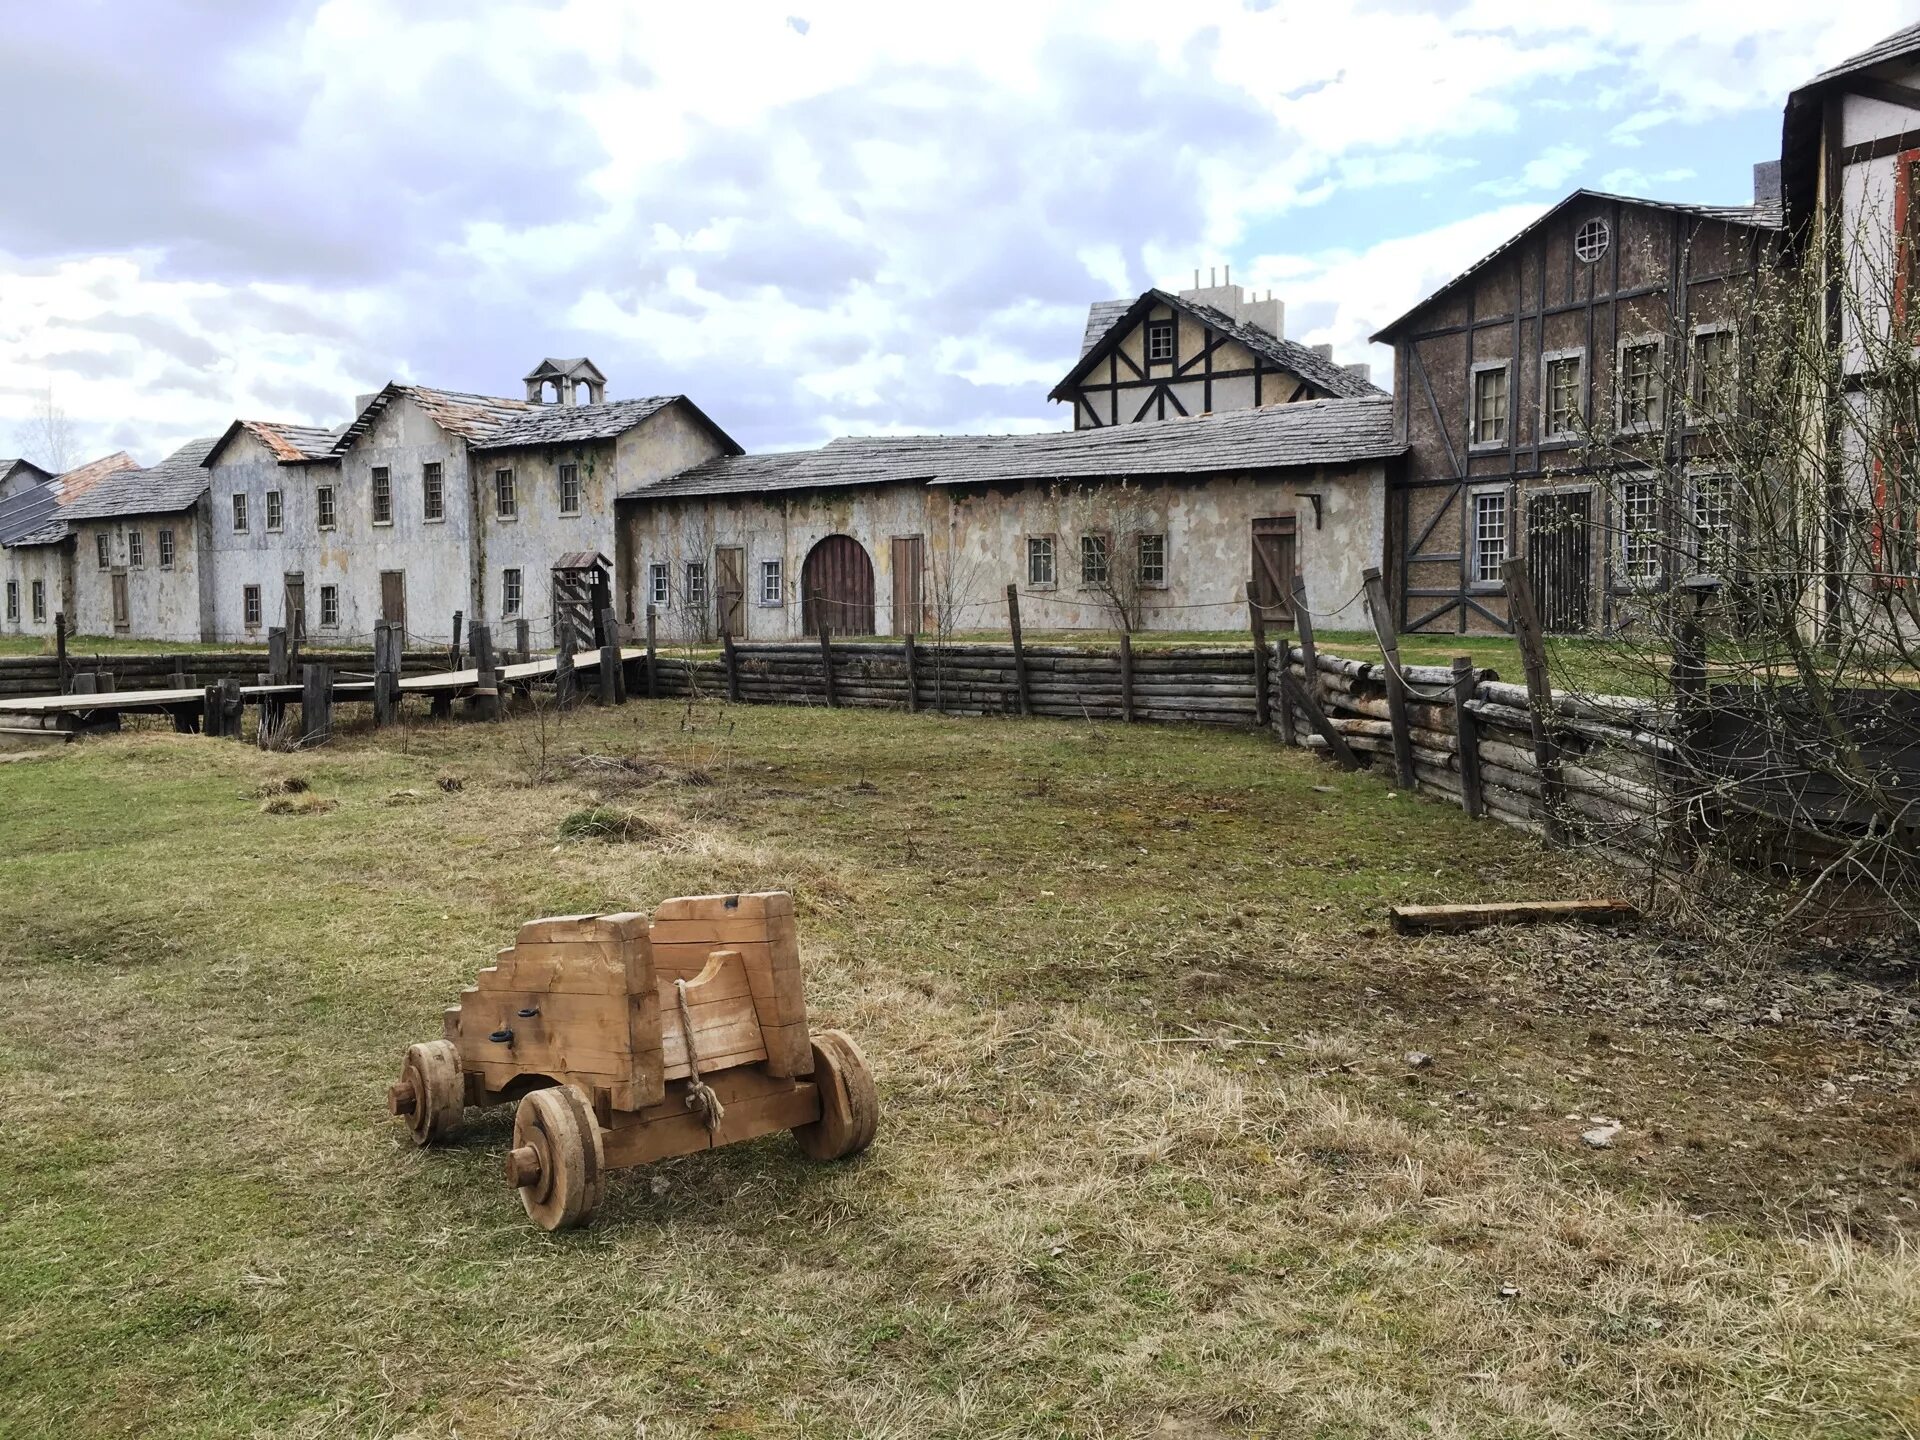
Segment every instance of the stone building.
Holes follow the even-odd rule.
[[[72,629],[76,599],[75,541],[64,505],[80,500],[91,488],[117,473],[138,467],[126,452],[114,452],[55,477],[26,461],[0,461],[0,634],[52,636],[59,616],[64,616]]]
[[[207,475],[202,463],[215,441],[201,438],[181,447],[156,466],[117,469],[63,504],[63,514],[72,534],[74,582],[70,627],[79,634],[135,636],[154,640],[197,641],[207,637],[215,571],[210,561]]]
[[[464,393],[396,382],[356,401],[354,419],[334,431],[263,421],[235,422],[207,456],[215,584],[207,638],[244,641],[279,623],[319,644],[367,644],[377,620],[397,621],[414,641],[446,642],[456,614],[506,627],[526,618],[538,645],[552,642],[549,569],[563,555],[587,549],[619,559],[613,507],[617,491],[740,448],[683,395],[606,402],[602,374],[588,360],[546,361],[526,378],[529,400]]]
[[[823,619],[838,634],[934,632],[1005,628],[1007,585],[1019,586],[1024,624],[1033,629],[1243,629],[1248,622],[1248,584],[1257,572],[1277,581],[1299,568],[1324,625],[1362,626],[1361,570],[1379,561],[1388,470],[1400,452],[1388,396],[1318,400],[1151,424],[1111,426],[1041,435],[847,438],[809,452],[717,458],[652,484],[621,491],[622,551],[636,562],[637,604],[655,606],[670,637],[704,638],[720,630],[755,639],[795,639],[815,633]]]

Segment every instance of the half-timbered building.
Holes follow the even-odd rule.
[[[1229,283],[1173,293],[1153,288],[1132,299],[1094,302],[1090,309],[1079,358],[1050,394],[1051,400],[1072,405],[1075,429],[1164,420],[1317,399],[1377,397],[1385,393],[1371,383],[1367,364],[1337,365],[1329,345],[1308,346],[1283,337],[1284,305],[1276,298],[1250,299],[1241,286]]]
[[[1616,627],[1672,579],[1669,537],[1716,508],[1713,463],[1696,434],[1707,395],[1724,404],[1732,390],[1706,377],[1729,373],[1734,313],[1781,227],[1777,165],[1756,166],[1754,204],[1742,206],[1685,205],[1579,190],[1373,337],[1394,347],[1396,426],[1408,449],[1388,502],[1389,566],[1400,602],[1399,627],[1414,632],[1499,632],[1510,627],[1502,566],[1522,553],[1546,628],[1569,633]],[[1687,496],[1620,469],[1623,453],[1689,476]],[[1607,484],[1583,460],[1595,431],[1608,436]]]

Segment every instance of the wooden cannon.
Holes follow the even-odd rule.
[[[518,1102],[506,1175],[534,1222],[550,1230],[583,1223],[603,1196],[607,1171],[791,1129],[805,1153],[820,1161],[853,1155],[871,1143],[877,1123],[877,1094],[867,1062],[850,1037],[836,1030],[808,1031],[791,897],[779,892],[669,899],[653,912],[534,919],[444,1014],[444,1039],[411,1045],[387,1104],[423,1146],[447,1137],[460,1125],[465,1107]]]

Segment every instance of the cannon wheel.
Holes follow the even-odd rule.
[[[878,1117],[878,1097],[872,1073],[862,1052],[849,1035],[837,1030],[825,1030],[812,1034],[813,1076],[822,1106],[819,1120],[792,1130],[803,1151],[814,1160],[832,1160],[846,1157],[864,1150],[874,1139]]]
[[[508,1158],[508,1181],[515,1186],[530,1219],[548,1231],[582,1225],[605,1194],[605,1158],[600,1129],[587,1099],[572,1086],[555,1086],[534,1091],[522,1098],[515,1115],[512,1152]]]
[[[456,1046],[448,1040],[411,1044],[406,1054],[399,1082],[388,1091],[389,1110],[405,1119],[415,1143],[425,1146],[448,1138],[462,1123],[465,1100],[464,1085]]]

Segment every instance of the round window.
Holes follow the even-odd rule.
[[[1590,263],[1596,261],[1606,253],[1610,239],[1610,230],[1605,221],[1596,217],[1585,221],[1577,231],[1574,242],[1575,252],[1580,261]]]

